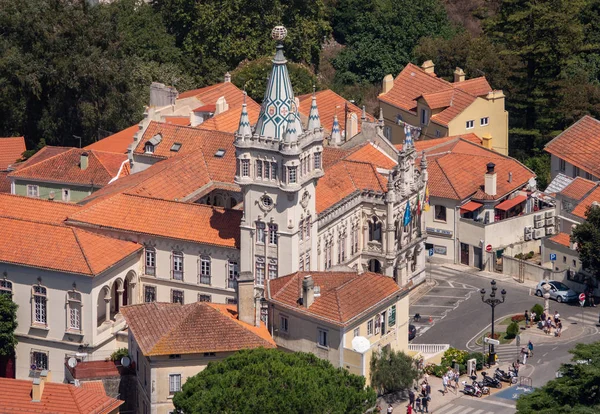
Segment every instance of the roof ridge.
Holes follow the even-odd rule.
[[[58,147],[50,146],[53,148],[67,148],[67,150],[53,155],[49,157],[34,163],[31,165],[27,165],[18,169],[19,170],[12,171],[10,174],[23,171],[33,167],[37,165],[42,164],[59,156],[63,155],[72,151],[76,149],[77,148],[71,147]],[[36,155],[45,148],[50,147],[45,145],[42,149],[34,154],[29,158],[25,160],[21,162],[26,162]]]
[[[239,211],[241,210],[229,209],[225,208],[216,206],[208,205],[197,203],[191,203],[173,200],[167,199],[158,198],[145,195],[126,193],[115,194],[115,196],[121,195],[129,197],[134,197],[170,203],[181,205],[193,206],[195,208],[199,208],[215,210],[226,212],[227,211]],[[90,207],[91,209],[96,205],[101,203],[97,203]]]
[[[56,205],[71,206],[75,206],[79,208],[82,207],[78,204],[72,203],[66,203],[58,201],[51,200],[49,199],[45,199],[34,197],[28,197],[20,195],[8,193],[0,193],[0,197],[11,197],[16,199],[29,200],[34,201],[32,202],[52,203]]]
[[[0,214],[0,218],[8,219],[11,220],[15,220],[32,223],[34,224],[47,225],[60,228],[69,228],[65,224],[53,222],[48,222],[29,219],[27,218],[10,216],[6,215]]]
[[[92,150],[88,150],[100,164],[111,179],[113,178],[112,174],[108,171],[108,169],[99,156]],[[93,183],[93,180],[92,181]]]
[[[83,246],[80,241],[78,236],[77,233],[74,228],[65,226],[71,230],[80,249],[84,258],[86,264],[90,272],[90,274],[95,275],[95,273],[88,259]]]
[[[152,347],[148,352],[148,354],[153,353],[156,347],[168,336],[178,329],[182,324],[196,309],[206,307],[203,306],[204,302],[192,302],[194,303],[184,304],[180,305],[185,313],[176,323],[172,324],[168,330],[160,336],[160,338],[154,343]],[[217,311],[213,307],[208,306],[209,309]],[[173,303],[173,308],[177,305]]]
[[[442,167],[439,163],[439,158],[435,158],[434,160],[433,158],[433,162],[437,164],[438,167],[444,176],[445,178],[457,198],[462,199],[457,190],[448,176]]]
[[[282,292],[289,284],[293,282],[295,278],[300,276],[300,271],[298,271],[290,275],[284,276],[282,277],[289,277],[289,280],[284,283],[278,291],[278,293]],[[269,279],[269,283],[273,282],[271,281],[273,280],[280,279],[282,278],[278,278],[274,279]],[[270,297],[273,299],[277,296],[277,294],[273,296]],[[268,292],[271,292],[270,288]]]
[[[82,414],[84,414],[84,412],[78,401],[75,394],[78,389],[79,391],[79,388],[75,387],[76,386],[70,384],[66,384],[68,387],[69,392],[71,396],[71,398],[77,408],[78,412]]]

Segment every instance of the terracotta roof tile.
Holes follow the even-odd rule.
[[[242,108],[240,107],[233,108],[214,116],[201,124],[197,127],[207,130],[212,130],[233,133],[237,131],[238,129]],[[248,101],[247,108],[249,118],[251,125],[256,125],[260,111],[260,105],[259,105],[253,101]]]
[[[111,238],[58,224],[52,224],[0,217],[0,227],[4,238],[12,243],[0,243],[0,262],[18,264],[31,267],[49,269],[69,273],[74,273],[92,276],[97,275],[134,253],[143,249],[139,244]]]
[[[0,171],[7,169],[9,165],[16,163],[20,159],[22,155],[26,150],[25,142],[23,137],[0,137]]]
[[[73,368],[67,367],[71,372],[75,379],[83,380],[108,377],[119,377],[120,375],[119,371],[114,361],[84,361],[79,363]]]
[[[12,170],[16,170],[15,171],[40,162],[47,159],[70,150],[72,148],[70,147],[49,146],[45,146],[25,161],[17,163],[12,166]]]
[[[149,303],[123,307],[122,312],[143,354],[147,356],[158,355],[183,354],[191,354],[209,352],[228,352],[262,347],[269,348],[275,348],[275,344],[264,324],[257,328],[241,322],[237,319],[237,312],[235,306],[227,305],[218,305],[201,302],[196,302],[185,305],[166,303]]]
[[[342,131],[344,127],[344,117],[345,105],[348,104],[348,114],[355,113],[358,121],[358,128],[357,132],[361,131],[362,124],[361,119],[362,113],[362,109],[348,101],[331,90],[328,89],[316,92],[317,103],[321,124],[326,131],[330,133],[332,129],[334,115],[337,113]],[[312,93],[310,94],[302,95],[298,97],[300,103],[299,112],[306,117],[309,116],[312,99]],[[367,120],[373,123],[374,117],[367,113]]]
[[[596,183],[581,177],[577,177],[559,193],[566,197],[570,198],[574,200],[579,200],[583,199],[585,195],[589,193],[595,186],[596,188]]]
[[[73,414],[107,414],[112,412],[124,403],[120,400],[115,399],[99,392],[97,388],[92,390],[87,387],[77,387],[73,385],[49,382],[45,383],[41,401],[32,403],[32,381],[0,378],[0,411],[8,413],[50,413]]]
[[[143,234],[148,234],[167,238],[185,240],[198,243],[235,248],[239,248],[240,224],[242,211],[230,210],[204,205],[163,200],[127,194],[118,194],[113,197],[95,203],[81,211],[70,216],[68,222],[82,224]]]
[[[337,325],[345,326],[358,316],[367,311],[386,299],[398,294],[402,291],[397,285],[392,278],[375,273],[367,272],[360,275],[355,272],[299,272],[269,281],[271,295],[269,301],[295,310],[319,319],[326,320]],[[311,275],[314,281],[314,285],[320,287],[320,296],[315,298],[313,303],[308,309],[298,303],[298,299],[302,296],[302,282],[305,275]]]
[[[136,124],[121,131],[95,142],[83,148],[93,150],[117,153],[123,154],[127,153],[129,145],[133,142],[134,135],[139,129],[139,125]]]
[[[243,104],[244,92],[238,88],[231,82],[225,82],[198,89],[187,91],[179,94],[178,99],[181,99],[194,97],[200,101],[204,105],[215,105],[218,99],[223,95],[230,109],[239,107]],[[247,97],[247,103],[252,99]]]
[[[80,206],[73,204],[14,195],[8,194],[0,194],[0,217],[6,217],[46,223],[53,223],[58,224],[64,222],[69,215],[80,210]]]
[[[127,159],[127,155],[114,153],[74,148],[70,148],[55,155],[41,160],[37,162],[32,162],[32,159],[28,160],[27,165],[21,166],[15,171],[9,174],[9,177],[74,184],[85,185],[93,185],[98,188],[105,185],[120,173],[121,166]],[[88,153],[88,166],[85,170],[80,168],[80,160],[83,153]],[[49,147],[44,147],[41,151]]]
[[[467,79],[467,80],[457,83],[452,84],[455,88],[459,88],[468,93],[477,96],[484,96],[488,94],[492,89],[485,77],[479,77],[477,78]]]
[[[442,125],[446,125],[458,115],[461,113],[477,99],[476,97],[465,92],[459,89],[455,88],[449,102],[449,104],[445,109],[438,113],[430,117],[432,121]]]
[[[582,218],[586,218],[586,213],[589,206],[591,206],[593,202],[600,202],[600,185],[597,185],[596,188],[589,193],[572,211],[572,214]]]
[[[583,170],[588,172],[597,177],[600,177],[600,161],[597,155],[600,147],[600,121],[597,120],[590,116],[586,115],[572,125],[551,141],[545,146],[545,150],[550,153]]]
[[[152,121],[140,139],[138,144],[134,151],[135,153],[158,158],[168,158],[179,155],[188,153],[204,146],[213,141],[223,143],[227,141],[233,142],[233,135],[228,133],[204,129],[157,122]],[[160,134],[162,138],[161,142],[155,146],[153,155],[145,153],[145,144],[156,135]],[[174,143],[181,143],[181,148],[177,151],[172,151],[171,149]]]
[[[346,160],[364,162],[373,164],[377,167],[390,170],[398,163],[386,154],[377,148],[372,144],[373,143],[368,142],[364,145],[363,145],[358,149],[345,157]]]
[[[437,147],[443,144],[447,144],[448,142],[452,142],[459,138],[481,145],[482,143],[482,139],[474,133],[470,133],[468,134],[458,135],[432,139],[415,141],[414,145],[416,150],[420,152],[433,147]],[[394,146],[399,150],[401,149],[403,144],[399,144]]]
[[[188,116],[170,116],[168,115],[163,118],[162,122],[170,124],[178,125],[183,126],[189,126],[190,124],[190,117]]]
[[[560,244],[567,247],[570,247],[570,235],[566,233],[561,232],[551,237],[549,240],[558,244]]]
[[[89,381],[81,383],[81,387],[91,392],[93,392],[102,395],[106,395],[106,392],[102,381],[98,380],[99,381]]]
[[[9,178],[8,177],[8,172],[4,172],[0,171],[0,193],[11,193],[11,182]]]
[[[346,156],[352,153],[354,149],[350,150],[340,148],[332,147],[324,147],[323,152],[323,166],[326,172],[330,166],[340,161]]]

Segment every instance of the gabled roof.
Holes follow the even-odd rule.
[[[11,182],[9,178],[8,177],[8,172],[0,171],[0,193],[11,193]]]
[[[484,96],[493,90],[484,77],[470,79],[465,81],[451,83],[439,78],[434,74],[428,74],[421,68],[409,62],[395,79],[392,89],[386,93],[379,95],[379,100],[408,111],[415,112],[417,107],[417,98],[422,97],[432,109],[446,108],[442,112],[432,116],[431,120],[442,125],[446,125],[466,108],[479,96]]]
[[[80,206],[70,203],[66,203],[8,194],[0,194],[0,217],[14,218],[45,223],[51,223],[58,224],[63,223],[69,215],[80,210]]]
[[[154,302],[123,307],[121,311],[126,320],[130,330],[144,355],[149,356],[179,354],[192,354],[210,352],[229,352],[262,347],[267,348],[275,348],[275,344],[264,324],[257,327],[239,321],[236,306],[200,302],[196,302],[184,305],[169,303],[158,303]]]
[[[15,163],[20,159],[22,155],[26,150],[25,142],[23,137],[0,137],[0,171],[6,170],[8,166]]]
[[[104,361],[86,361],[78,362],[74,368],[67,367],[75,379],[82,380],[110,377],[119,377],[120,373],[116,365],[115,361],[110,360]]]
[[[551,237],[549,240],[558,244],[568,247],[570,247],[570,235],[566,233],[562,232]]]
[[[239,125],[242,108],[240,107],[233,108],[214,116],[201,124],[197,127],[202,129],[220,131],[229,133],[233,133],[237,131]],[[247,109],[251,125],[255,125],[258,119],[260,109],[260,105],[249,99],[247,101]]]
[[[61,272],[95,276],[105,271],[122,260],[141,250],[142,246],[138,244],[108,237],[60,224],[44,223],[4,217],[0,217],[0,226],[4,240],[10,240],[10,243],[0,243],[0,262],[53,270]]]
[[[550,183],[544,191],[547,194],[555,194],[559,193],[567,187],[573,180],[573,178],[569,177],[562,173],[558,173]]]
[[[344,159],[352,161],[365,162],[373,164],[378,167],[389,170],[393,168],[398,162],[392,158],[381,150],[377,148],[372,142],[367,142],[345,157]]]
[[[217,141],[221,143],[228,141],[233,142],[233,135],[229,133],[171,124],[152,121],[140,139],[138,144],[134,151],[135,154],[145,155],[157,158],[168,158],[179,155],[188,153],[204,146],[211,141]],[[162,137],[159,144],[155,145],[153,154],[145,153],[145,143],[158,136]],[[176,152],[172,148],[176,142],[182,145]]]
[[[244,97],[244,92],[230,82],[224,82],[197,89],[184,92],[179,94],[177,99],[181,99],[194,97],[200,101],[202,105],[215,105],[218,99],[223,96],[228,104],[230,109],[233,108],[241,107]],[[255,104],[257,103],[248,98],[247,99],[247,104],[250,100]]]
[[[133,141],[134,136],[140,127],[136,124],[123,130],[93,143],[83,148],[93,150],[118,153],[123,154],[127,153],[128,147]]]
[[[14,164],[11,169],[14,170],[18,170],[32,165],[38,163],[47,159],[63,153],[71,149],[71,147],[49,146],[45,146],[25,161]]]
[[[270,294],[269,301],[315,318],[327,321],[335,325],[344,326],[363,313],[373,310],[379,304],[403,292],[392,278],[379,274],[368,272],[361,274],[354,272],[296,272],[296,273],[275,279],[269,280]],[[320,296],[314,298],[313,304],[308,308],[300,305],[298,299],[302,297],[302,281],[306,275],[311,275],[314,281],[314,286],[320,286]]]
[[[482,144],[482,139],[474,133],[464,134],[451,136],[440,138],[423,140],[415,141],[414,144],[415,149],[420,152],[429,148],[439,146],[445,143],[452,142],[459,138],[480,145]],[[401,150],[403,145],[404,144],[395,145],[396,149]]]
[[[591,190],[595,188],[597,183],[594,182],[581,177],[576,177],[559,193],[563,196],[578,201],[584,198]]]
[[[73,414],[109,414],[123,404],[123,401],[110,397],[96,389],[91,389],[87,387],[77,387],[73,385],[53,382],[45,382],[40,402],[32,402],[32,381],[4,378],[0,378],[0,411],[8,413],[50,413]]]
[[[550,153],[583,170],[588,172],[597,177],[600,177],[600,160],[598,157],[598,148],[600,148],[600,122],[587,114],[552,140],[545,146],[545,150]]]
[[[592,205],[592,203],[596,202],[600,203],[600,184],[598,184],[591,192],[590,191],[586,197],[572,210],[572,214],[581,218],[586,218],[586,214],[588,207]]]
[[[341,128],[344,129],[344,119],[345,105],[348,104],[348,115],[355,113],[357,117],[358,125],[357,133],[361,131],[362,125],[361,119],[362,113],[362,109],[342,97],[331,90],[328,89],[316,92],[316,97],[320,120],[323,127],[328,133],[331,133],[333,124],[334,115],[337,114],[340,121]],[[306,117],[309,117],[312,99],[312,93],[298,96],[300,103],[299,112]],[[367,113],[367,120],[373,123],[374,117]]]
[[[127,159],[126,155],[122,154],[75,148],[65,149],[61,148],[56,155],[45,157],[43,153],[34,161],[33,157],[9,175],[9,177],[20,179],[28,179],[45,182],[54,182],[99,187],[104,186],[121,173],[121,167]],[[80,165],[82,154],[88,154],[88,167],[83,170]],[[43,148],[38,152],[54,152],[47,146]]]
[[[118,194],[112,197],[97,202],[77,213],[71,215],[67,221],[69,223],[157,236],[172,239],[179,239],[204,244],[233,248],[239,248],[240,226],[242,211],[219,208],[205,205],[164,200],[127,194]]]

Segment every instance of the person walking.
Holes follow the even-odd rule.
[[[422,397],[422,411],[423,409],[425,413],[428,413],[428,405],[430,397],[426,395],[425,395],[423,396]]]
[[[448,384],[448,378],[447,374],[444,374],[442,378],[442,382],[443,388],[442,394],[444,395],[449,391],[447,390]]]
[[[415,408],[416,412],[421,413],[423,413],[423,409],[421,403],[421,399],[422,398],[418,397],[416,399],[416,406]]]
[[[534,347],[532,342],[531,341],[530,339],[528,342],[529,357],[532,357],[533,355],[533,351]]]
[[[392,405],[388,405],[387,412],[387,414],[391,414],[393,413],[393,409]]]
[[[561,323],[560,319],[556,325],[556,332],[555,332],[557,337],[559,337],[561,336],[562,326],[562,321]]]
[[[429,397],[430,397],[431,393],[431,387],[429,383],[427,381],[425,388],[426,396]]]
[[[454,384],[455,390],[455,395],[458,391],[459,385],[458,387],[460,375],[459,371],[455,369],[454,372],[454,380],[455,386]]]
[[[410,404],[409,406],[408,404],[406,414],[413,414],[413,408]]]
[[[560,320],[560,314],[557,312],[559,311],[555,311],[554,317],[554,321],[555,325],[556,326]]]
[[[525,365],[527,361],[528,349],[527,351],[525,347],[522,347],[521,352],[521,354],[522,364]]]
[[[409,400],[409,406],[412,408],[414,408],[415,402],[415,395],[413,391],[409,389],[409,394],[408,392]]]
[[[528,310],[526,310],[524,314],[525,320],[525,327],[528,328],[530,327],[530,316],[528,312]]]
[[[546,321],[547,334],[551,334],[552,330],[552,321],[550,317],[548,317]]]

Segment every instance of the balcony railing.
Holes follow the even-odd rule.
[[[201,284],[210,285],[211,283],[211,276],[209,275],[200,275],[199,278],[199,283]]]

